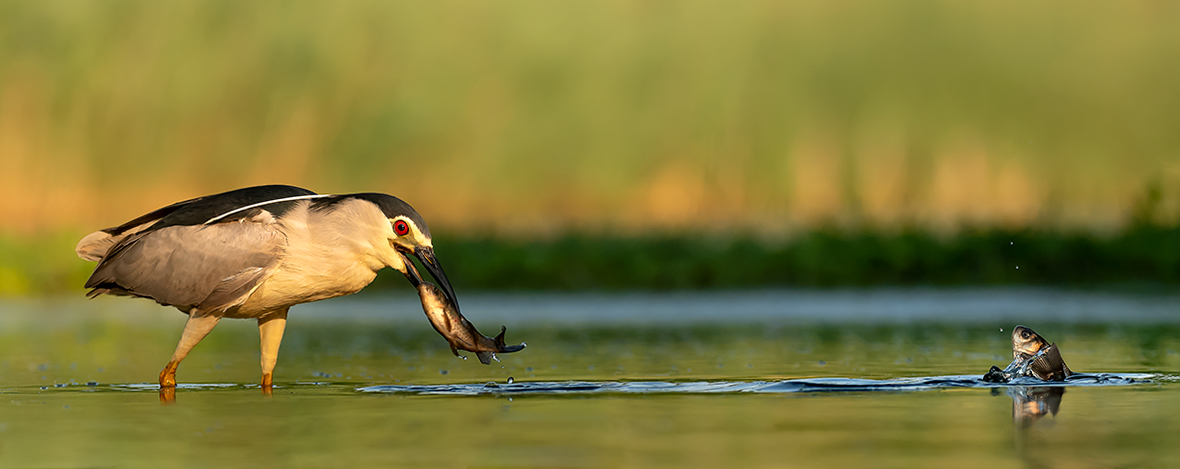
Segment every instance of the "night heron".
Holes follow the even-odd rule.
[[[439,283],[445,296],[458,308],[454,292],[433,251],[431,235],[421,216],[408,204],[393,196],[376,193],[321,195],[299,187],[273,185],[246,188],[179,202],[159,209],[118,226],[91,233],[79,242],[75,251],[82,259],[99,262],[86,284],[89,298],[104,294],[150,298],[163,305],[175,307],[189,316],[176,350],[158,378],[162,390],[174,388],[177,367],[195,345],[201,341],[222,318],[257,319],[260,333],[262,388],[269,390],[290,306],[355,293],[368,285],[382,268],[391,267],[410,277],[407,254],[416,256]]]

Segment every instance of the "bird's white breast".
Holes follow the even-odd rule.
[[[288,239],[281,255],[280,264],[269,278],[260,285],[246,302],[235,311],[228,312],[227,317],[258,317],[276,309],[356,293],[373,281],[377,271],[393,262],[392,257],[396,257],[400,266],[400,258],[389,244],[389,221],[375,205],[362,200],[343,201],[325,211],[311,211],[307,202],[301,203],[276,222]]]

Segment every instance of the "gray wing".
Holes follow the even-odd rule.
[[[196,310],[205,313],[227,309],[243,303],[260,283],[267,278],[277,265],[286,239],[274,223],[231,222],[212,225],[177,225],[132,235],[111,248],[85,285],[91,297],[102,294],[129,295],[150,298],[161,304],[176,306],[184,311]]]
[[[98,262],[109,255],[109,251],[135,234],[178,225],[196,226],[204,224],[216,217],[232,213],[237,209],[269,201],[280,201],[272,204],[266,204],[250,211],[246,211],[220,222],[228,222],[251,218],[264,211],[269,216],[277,217],[295,206],[296,202],[286,199],[299,196],[315,196],[314,192],[299,187],[280,185],[250,187],[186,200],[163,207],[118,226],[97,231],[83,238],[76,246],[76,254],[84,260]]]

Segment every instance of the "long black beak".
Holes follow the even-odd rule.
[[[460,310],[458,302],[452,287],[436,257],[432,248],[428,247],[419,247],[415,249],[414,254],[422,263],[439,284],[447,298],[458,312]]]
[[[399,256],[401,256],[406,268],[405,276],[410,283],[417,289],[423,282],[423,281],[415,266],[404,253],[398,252]]]

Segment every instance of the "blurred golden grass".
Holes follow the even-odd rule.
[[[415,204],[436,229],[454,233],[533,236],[572,231],[633,233],[657,231],[787,233],[824,226],[921,227],[942,231],[966,225],[1011,228],[1042,226],[1108,231],[1122,228],[1145,185],[1159,184],[1165,218],[1178,211],[1180,172],[1180,6],[1169,2],[1086,3],[1052,2],[644,2],[610,1],[516,2],[45,1],[0,3],[0,231],[17,237],[106,227],[178,199],[254,184],[288,182],[324,192],[384,191]]]

